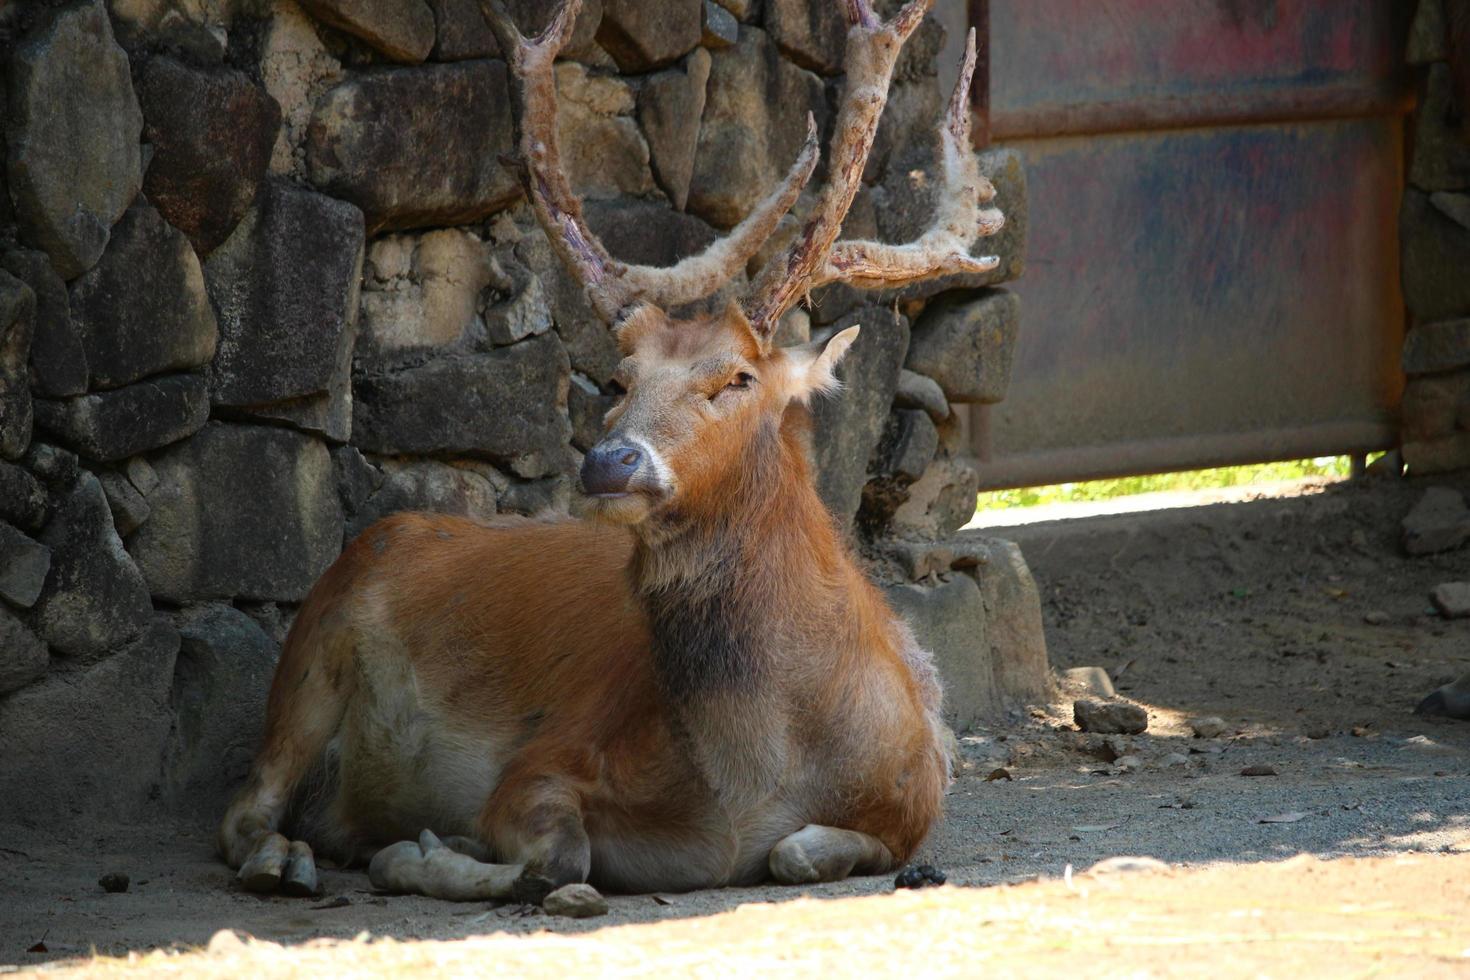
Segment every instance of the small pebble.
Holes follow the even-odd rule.
[[[1170,768],[1178,766],[1184,766],[1189,764],[1189,757],[1181,753],[1169,753],[1159,760],[1158,764],[1160,768]]]
[[[1189,726],[1197,738],[1208,739],[1219,737],[1226,732],[1227,726],[1223,719],[1215,716],[1206,716],[1189,720]]]
[[[1113,764],[1115,768],[1122,772],[1134,772],[1141,768],[1142,762],[1139,756],[1135,755],[1126,755],[1117,759]]]
[[[1365,613],[1362,620],[1367,624],[1372,625],[1386,625],[1390,620],[1389,614],[1381,610],[1372,610]]]
[[[547,914],[574,918],[584,918],[600,916],[608,912],[607,902],[593,886],[583,883],[574,883],[560,887],[546,896],[542,907]]]
[[[1124,700],[1079,699],[1074,702],[1074,723],[1084,732],[1127,734],[1139,734],[1145,731],[1148,725],[1148,713],[1143,707]]]
[[[97,881],[106,893],[124,893],[128,891],[130,883],[130,877],[126,874],[114,872],[105,874]]]

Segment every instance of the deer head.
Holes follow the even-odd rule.
[[[859,332],[854,326],[818,346],[777,349],[771,340],[780,318],[814,287],[840,281],[862,288],[889,288],[960,272],[988,272],[999,259],[969,255],[971,244],[1003,226],[1000,211],[982,207],[995,196],[971,149],[968,92],[975,62],[975,37],[971,30],[958,83],[940,125],[941,181],[934,224],[913,242],[900,245],[837,238],[851,206],[874,139],[900,48],[917,27],[934,0],[911,0],[888,22],[878,20],[868,0],[816,0],[842,3],[849,25],[845,56],[846,80],[830,149],[828,181],[792,242],[768,260],[747,295],[721,313],[676,319],[665,311],[710,297],[740,273],[795,203],[815,168],[819,151],[815,123],[809,116],[807,141],[783,182],[739,224],[705,251],[664,269],[615,261],[590,230],[559,162],[553,62],[571,33],[581,0],[566,0],[540,36],[523,38],[498,0],[480,2],[510,68],[518,158],[512,161],[538,220],[564,264],[581,283],[596,314],[614,331],[625,358],[616,378],[626,393],[606,417],[604,437],[586,454],[580,482],[595,517],[634,524],[663,508],[681,506],[730,480],[760,436],[781,427],[789,407],[836,386],[834,369]]]

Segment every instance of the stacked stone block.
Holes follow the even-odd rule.
[[[0,170],[0,758],[0,820],[54,821],[88,813],[127,818],[157,804],[212,816],[249,765],[273,661],[299,602],[350,539],[379,517],[412,508],[472,516],[566,514],[574,475],[613,397],[617,347],[555,258],[498,157],[511,147],[505,67],[473,0],[48,1],[0,6],[4,165]],[[963,406],[1003,398],[1020,313],[1001,283],[1021,273],[1026,221],[1024,172],[1012,151],[983,154],[1008,219],[997,272],[882,295],[829,287],[782,325],[787,342],[806,342],[860,322],[864,332],[841,369],[847,391],[817,406],[814,445],[822,496],[946,666],[956,725],[994,716],[1007,698],[1035,695],[1045,668],[1035,590],[1017,553],[951,536],[972,513],[976,480],[962,423]],[[830,127],[843,48],[839,5],[800,0],[589,0],[558,73],[561,142],[590,224],[618,258],[666,265],[704,247],[770,189],[798,152],[808,111]],[[926,24],[905,54],[848,235],[912,238],[931,212],[938,28]],[[547,3],[511,2],[527,27],[539,28]]]
[[[1419,73],[1420,103],[1416,113],[1408,179],[1401,214],[1402,273],[1404,294],[1411,322],[1402,353],[1402,365],[1407,378],[1402,411],[1402,456],[1411,473],[1430,474],[1470,468],[1470,0],[1419,0],[1406,56]]]

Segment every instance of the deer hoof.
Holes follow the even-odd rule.
[[[796,885],[816,883],[823,880],[823,876],[810,859],[800,841],[787,837],[776,844],[769,856],[769,867],[773,877],[779,884]]]
[[[303,841],[292,841],[289,846],[287,858],[281,880],[281,890],[283,894],[293,897],[314,897],[320,893],[319,879],[313,853],[309,845]]]
[[[288,857],[290,845],[286,838],[278,833],[270,833],[261,837],[239,869],[237,877],[246,890],[257,893],[273,893],[279,888]]]
[[[523,871],[511,884],[511,896],[514,901],[525,904],[542,905],[546,897],[559,886],[550,879],[532,871]]]

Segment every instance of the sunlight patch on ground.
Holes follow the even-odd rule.
[[[1461,975],[1470,961],[1470,920],[1463,915],[1470,878],[1470,854],[1321,862],[1308,856],[1279,862],[1097,873],[1080,869],[1059,879],[990,888],[939,888],[864,897],[746,905],[716,916],[600,929],[580,936],[487,936],[455,941],[315,941],[295,947],[255,941],[215,940],[213,950],[80,960],[78,973],[105,976],[481,976],[539,976],[761,975],[838,977],[883,975],[970,976],[983,974],[1194,975],[1206,961],[1222,976],[1314,974],[1330,959],[1334,973],[1380,972],[1424,977]]]
[[[1349,478],[1352,463],[1346,455],[1274,463],[1225,467],[1171,473],[1078,482],[979,493],[976,514],[966,528],[994,528],[1051,521],[1171,509],[1273,497],[1291,497],[1320,491],[1322,487]]]

